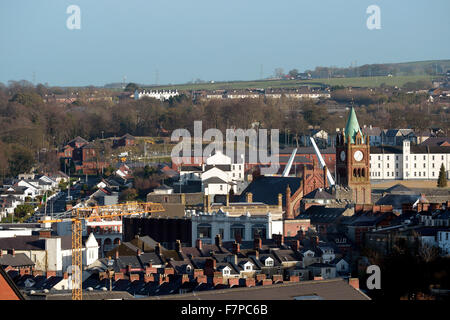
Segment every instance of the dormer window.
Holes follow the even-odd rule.
[[[224,268],[226,269],[223,269],[223,274],[224,276],[229,275],[230,275],[230,270],[228,268]]]
[[[274,266],[274,262],[273,259],[269,258],[265,260],[265,266],[268,267],[272,267]]]

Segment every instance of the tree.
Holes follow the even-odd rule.
[[[283,68],[276,68],[274,71],[274,75],[276,78],[280,78],[284,77],[284,72]]]
[[[33,213],[34,210],[32,205],[26,204],[21,204],[23,205],[19,205],[14,209],[14,213],[17,217],[22,218],[29,214]]]
[[[300,72],[296,69],[291,69],[293,70],[290,70],[288,74],[289,74],[290,77],[295,79],[296,78],[298,77],[299,73]]]
[[[10,158],[9,162],[10,174],[15,177],[16,176],[21,173],[28,172],[32,167],[34,163],[34,158],[30,150],[23,148],[17,148]]]
[[[128,188],[130,189],[126,189],[120,193],[119,200],[119,201],[123,202],[135,200],[138,196],[138,194],[137,190],[133,188]]]
[[[128,83],[125,89],[125,91],[130,92],[134,92],[139,89],[138,85],[134,83]]]
[[[443,188],[447,187],[447,182],[446,171],[443,163],[442,163],[440,168],[438,182],[437,181],[437,185],[439,188]]]

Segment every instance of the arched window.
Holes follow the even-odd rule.
[[[241,238],[239,239],[244,239],[245,237],[245,226],[241,224],[233,224],[230,228],[230,234],[232,239]]]

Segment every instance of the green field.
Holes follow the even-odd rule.
[[[334,86],[338,85],[360,87],[378,87],[382,84],[401,87],[408,82],[413,82],[421,80],[431,80],[434,76],[426,75],[415,75],[413,76],[400,76],[388,77],[384,76],[374,77],[335,78],[307,80],[272,80],[250,81],[217,82],[215,83],[189,84],[154,86],[145,87],[146,89],[173,90],[185,91],[196,90],[216,90],[225,89],[229,90],[234,89],[261,88],[261,89],[272,88],[289,88],[298,87],[304,85],[309,85],[312,87],[319,87],[323,85],[327,85]]]

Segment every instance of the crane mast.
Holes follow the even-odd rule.
[[[111,219],[131,215],[143,215],[159,212],[164,212],[165,210],[161,204],[149,202],[145,203],[131,202],[131,203],[112,205],[81,208],[72,209],[73,216],[70,219],[72,223],[72,259],[71,274],[72,300],[82,300],[82,274],[83,268],[82,239],[82,220],[105,219]],[[53,219],[51,220],[47,220],[37,221],[40,223],[49,223],[67,221],[62,219]]]

